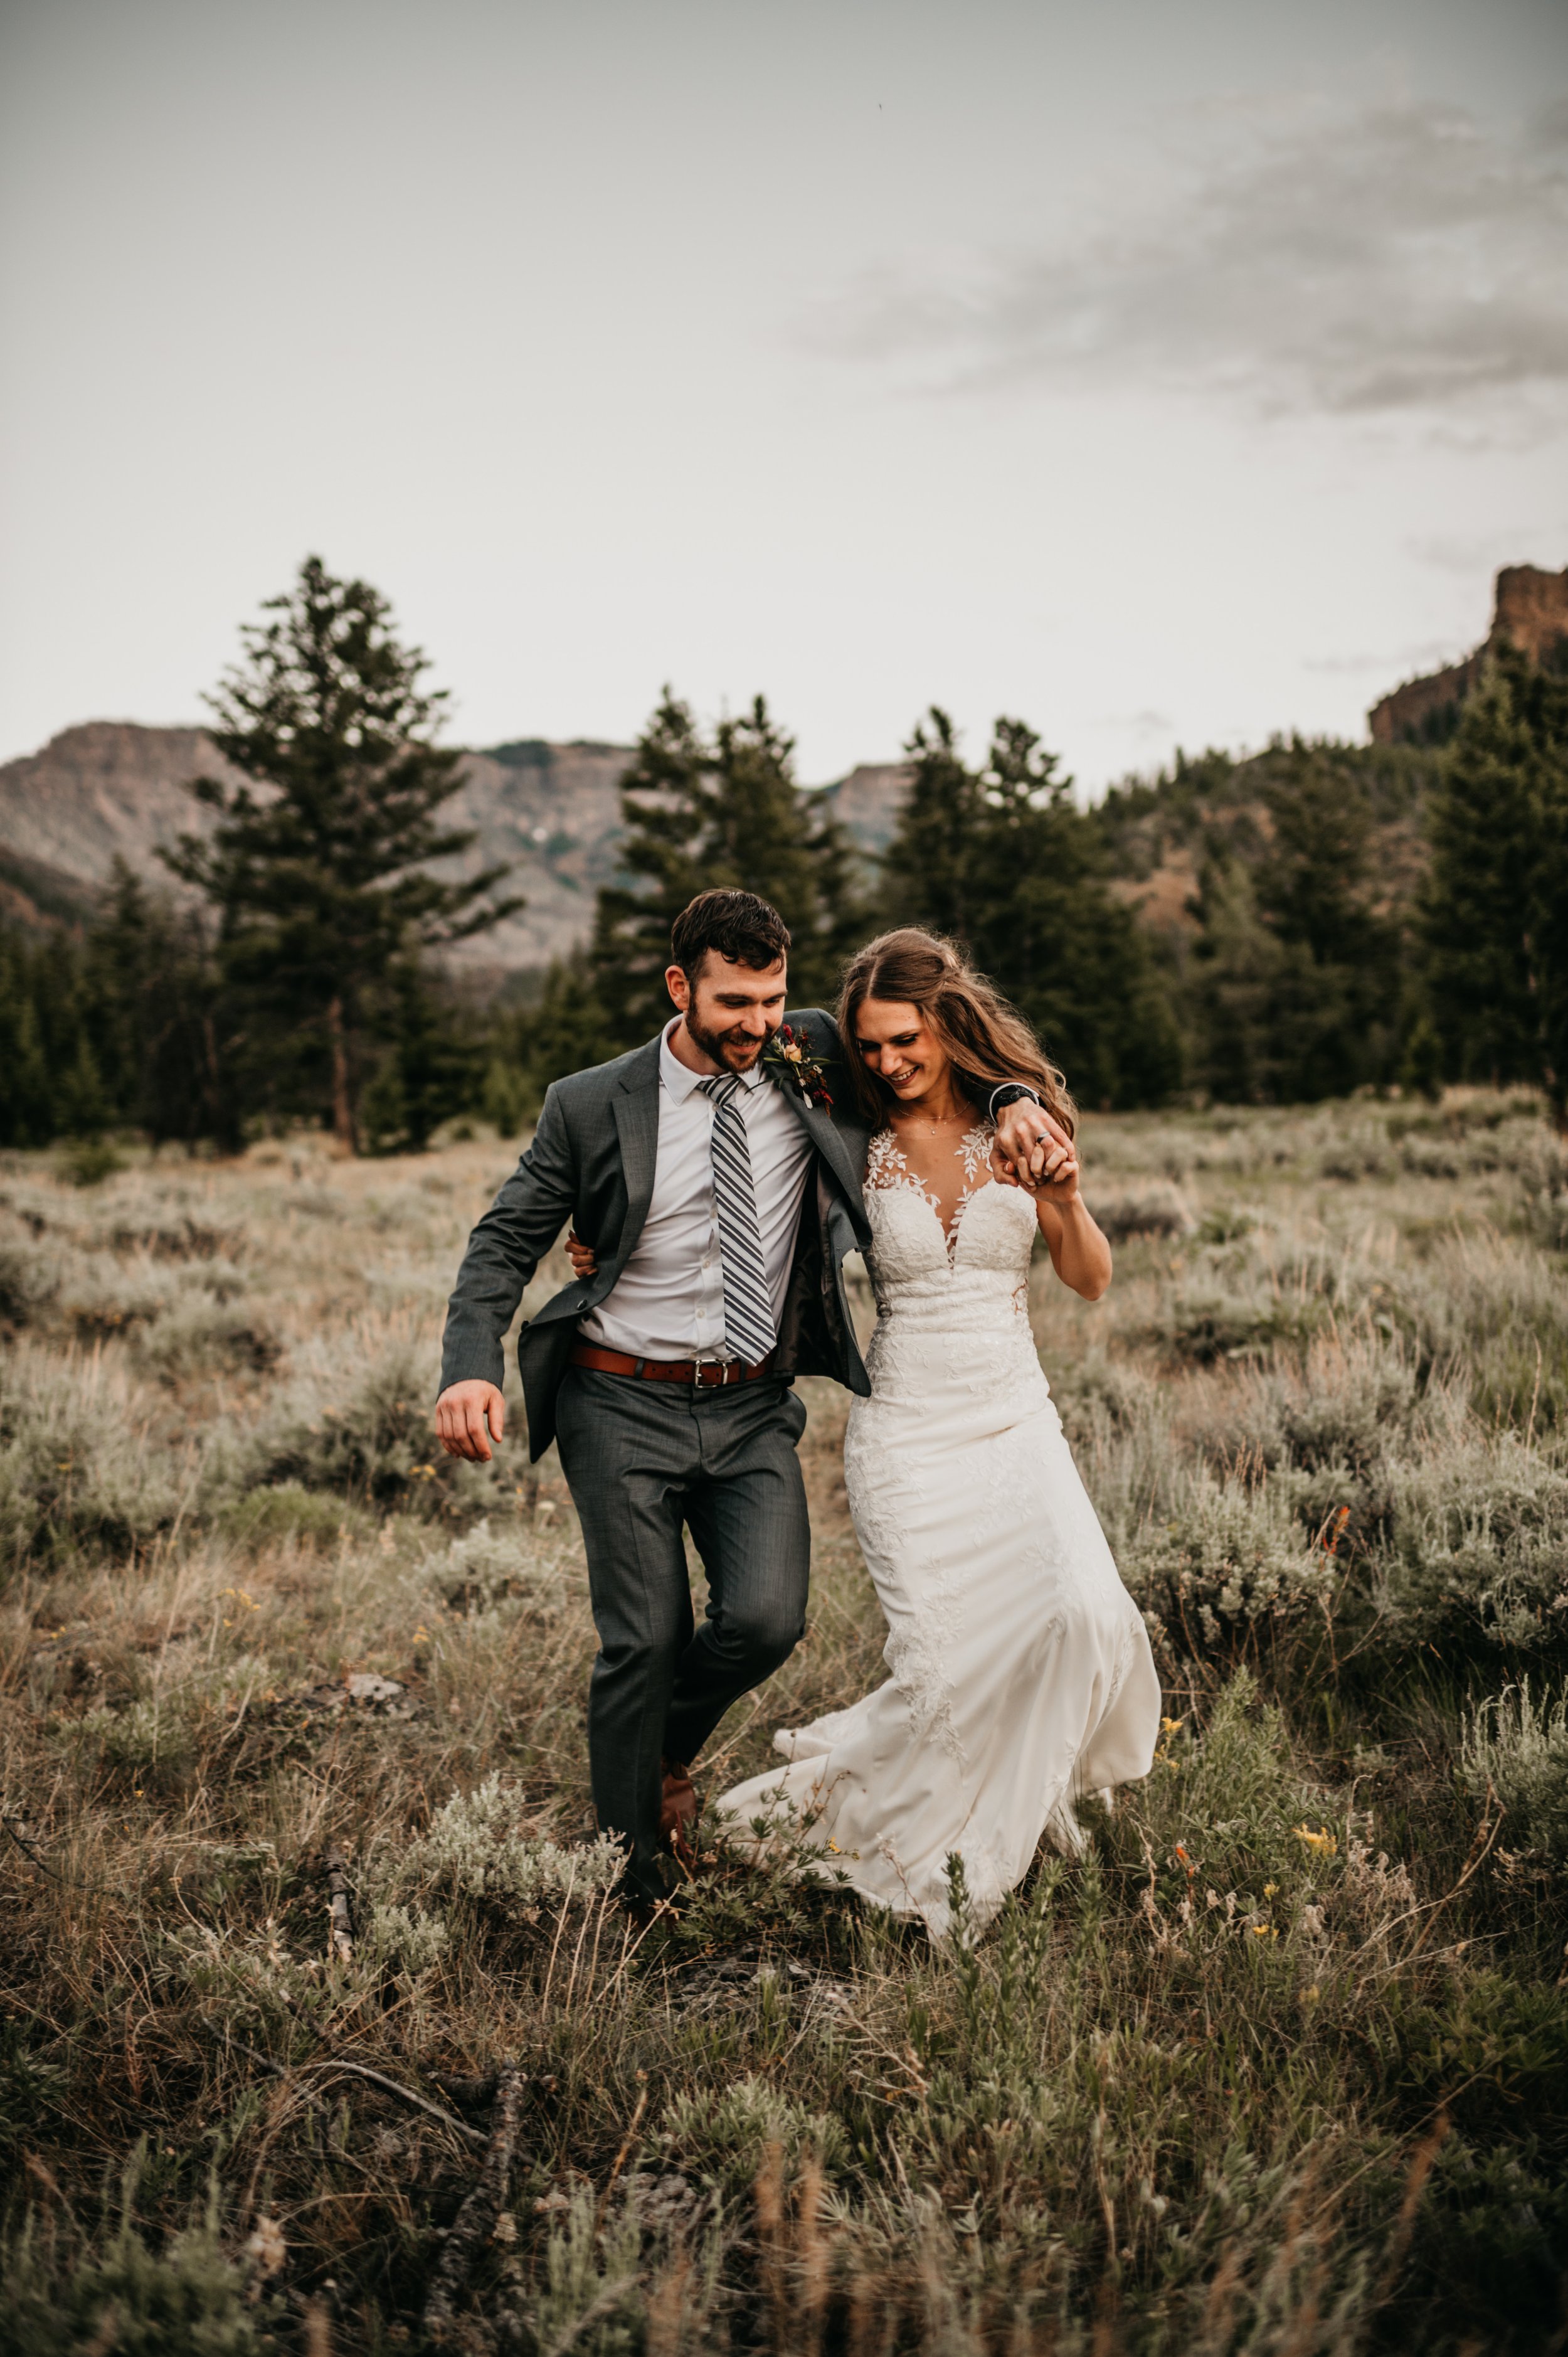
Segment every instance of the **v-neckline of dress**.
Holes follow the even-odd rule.
[[[963,1160],[965,1182],[954,1206],[950,1225],[942,1213],[940,1197],[920,1178],[889,1124],[875,1134],[870,1143],[866,1178],[866,1192],[896,1191],[915,1193],[930,1211],[943,1240],[949,1266],[955,1265],[958,1237],[969,1205],[993,1182],[988,1177],[970,1184],[988,1156],[993,1130],[982,1121],[964,1133],[953,1153]],[[890,1165],[897,1165],[897,1175],[889,1178],[883,1175]]]

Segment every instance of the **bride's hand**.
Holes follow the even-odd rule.
[[[990,1157],[993,1178],[1001,1184],[1022,1187],[1032,1193],[1038,1192],[1052,1149],[1070,1155],[1072,1150],[1067,1132],[1043,1107],[1024,1099],[1004,1109],[997,1120]]]
[[[564,1243],[564,1249],[573,1269],[575,1277],[578,1282],[590,1278],[596,1273],[596,1255],[593,1247],[584,1243],[573,1229],[568,1231]]]
[[[1064,1146],[1052,1144],[1046,1156],[1044,1170],[1038,1178],[1023,1182],[1037,1202],[1047,1202],[1058,1207],[1078,1200],[1080,1177],[1079,1166],[1070,1143]]]

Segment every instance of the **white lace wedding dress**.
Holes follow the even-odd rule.
[[[865,1190],[879,1318],[867,1356],[873,1395],[852,1402],[844,1454],[849,1506],[887,1624],[887,1682],[851,1706],[774,1738],[789,1763],[728,1791],[716,1804],[726,1830],[745,1846],[767,1846],[754,1828],[764,1819],[822,1855],[822,1866],[868,1899],[947,1931],[950,1854],[961,1854],[973,1922],[983,1922],[1026,1871],[1043,1833],[1069,1854],[1081,1846],[1074,1798],[1147,1774],[1160,1727],[1160,1691],[1145,1632],[1084,1490],[1038,1362],[1026,1311],[1027,1274],[1036,1222],[1029,1196],[988,1180],[989,1130],[976,1128],[962,1144],[966,1182],[950,1232],[887,1130],[872,1140]]]

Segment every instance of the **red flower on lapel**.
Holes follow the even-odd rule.
[[[825,1082],[822,1063],[812,1055],[809,1040],[786,1022],[776,1031],[763,1055],[763,1061],[782,1082],[791,1088],[808,1105],[831,1110],[833,1101]]]

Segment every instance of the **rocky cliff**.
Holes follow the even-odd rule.
[[[1511,645],[1540,664],[1568,640],[1568,567],[1559,574],[1529,565],[1503,568],[1496,577],[1494,616],[1487,640],[1459,663],[1403,683],[1374,705],[1367,716],[1372,740],[1381,743],[1433,741],[1451,732],[1459,706],[1478,684],[1489,657],[1503,644]]]
[[[875,857],[885,850],[895,831],[900,809],[913,773],[908,764],[858,764],[845,778],[821,791],[852,841],[862,853]]]
[[[188,791],[189,780],[204,772],[231,782],[235,776],[201,729],[99,722],[67,729],[37,754],[0,766],[0,888],[13,919],[37,923],[84,909],[108,880],[115,857],[164,888],[177,889],[156,855],[183,832],[205,832],[213,817]],[[530,740],[464,756],[461,787],[446,808],[452,824],[475,830],[476,843],[446,866],[467,874],[499,862],[513,863],[509,888],[526,894],[527,908],[454,954],[461,965],[485,973],[538,967],[580,941],[591,922],[596,888],[612,870],[619,822],[618,782],[630,755],[623,747],[583,744],[553,745]]]
[[[146,867],[155,845],[172,844],[179,832],[200,831],[209,817],[185,790],[185,781],[204,771],[231,781],[234,776],[204,733],[193,727],[154,728],[129,723],[96,722],[68,729],[39,752],[0,767],[0,839],[9,850],[94,886],[105,882],[117,855],[139,869]]]

